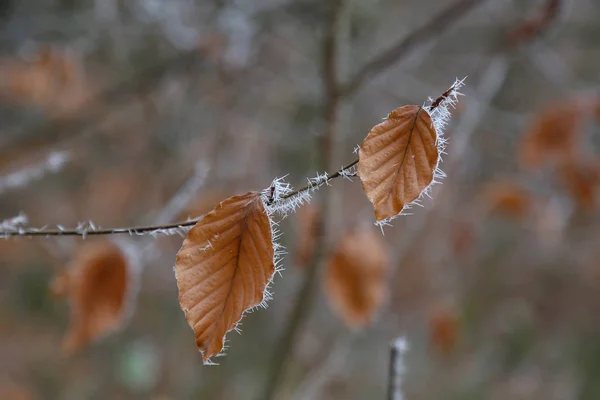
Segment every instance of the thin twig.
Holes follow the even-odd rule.
[[[424,25],[413,31],[401,41],[366,64],[361,68],[343,85],[339,89],[339,96],[349,96],[362,86],[367,80],[372,78],[398,62],[418,46],[440,34],[447,29],[460,18],[480,4],[484,3],[487,0],[460,0],[446,8]]]
[[[54,229],[47,229],[47,227],[37,228],[27,228],[22,226],[0,229],[0,237],[6,238],[19,236],[23,237],[46,236],[90,236],[109,235],[128,234],[131,236],[137,236],[163,234],[182,234],[189,228],[195,225],[203,216],[196,218],[168,224],[159,224],[146,226],[107,228],[96,227],[92,222],[80,223],[78,227],[70,229],[66,229],[60,226]],[[319,187],[327,184],[338,177],[350,177],[355,175],[355,172],[349,172],[359,162],[359,158],[355,160],[318,181],[310,183],[296,190],[290,192],[282,196],[268,204],[269,205],[295,197]],[[451,93],[454,88],[453,85],[449,90],[445,92],[431,103],[433,104],[427,108],[431,112]]]
[[[388,400],[402,400],[403,396],[401,387],[403,375],[405,371],[404,356],[408,348],[408,343],[404,337],[401,337],[394,340],[390,347],[390,360],[389,365],[388,388]]]

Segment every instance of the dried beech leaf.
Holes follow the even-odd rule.
[[[518,150],[521,164],[528,169],[539,168],[549,162],[561,161],[575,157],[578,152],[578,135],[586,119],[593,111],[589,101],[582,99],[569,99],[558,103],[552,104],[539,112],[524,135]]]
[[[380,235],[369,230],[363,232],[350,234],[343,238],[327,264],[325,273],[324,290],[332,308],[350,327],[357,328],[367,325],[373,318],[386,297],[387,285],[386,279],[387,275],[388,253],[386,246],[382,242]]]
[[[377,222],[396,216],[408,205],[419,198],[424,191],[431,185],[437,165],[439,156],[437,145],[437,135],[430,116],[426,110],[419,106],[411,105],[398,108],[388,115],[387,119],[373,128],[362,143],[359,152],[358,173],[365,193],[374,206]]]
[[[534,201],[530,192],[519,183],[507,180],[503,180],[490,183],[483,189],[483,201],[485,201],[485,208],[490,212],[503,214],[509,217],[516,218],[521,218],[526,216],[532,212]]]
[[[125,314],[127,296],[130,290],[129,267],[128,262],[120,247],[110,242],[91,242],[85,244],[78,250],[72,263],[53,280],[51,290],[55,296],[66,298],[70,306],[70,323],[69,330],[63,342],[63,349],[68,354],[74,353],[84,346],[119,327],[123,321]]]
[[[275,269],[273,260],[274,252],[270,222],[259,193],[250,192],[245,194],[226,199],[210,212],[191,229],[177,255],[175,270],[179,291],[179,302],[189,324],[195,332],[196,342],[205,362],[222,351],[226,333],[235,328],[245,311],[262,303],[265,298],[265,291],[273,276]]]

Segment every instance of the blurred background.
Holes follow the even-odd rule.
[[[136,268],[128,267],[126,311],[116,331],[66,354],[62,341],[74,324],[68,302],[53,297],[52,283],[75,258],[82,238],[17,238],[0,242],[0,398],[18,399],[400,399],[443,399],[600,399],[600,249],[595,241],[600,232],[600,217],[597,190],[600,185],[600,105],[600,4],[595,0],[127,0],[1,0],[0,5],[0,221],[26,213],[31,226],[74,226],[89,220],[102,227],[148,225],[199,216],[230,195],[269,187],[273,178],[283,176],[296,187],[323,170],[333,171],[357,157],[352,152],[373,126],[396,107],[438,97],[458,78],[469,77],[446,133],[449,140],[442,167],[448,176],[409,216],[400,217],[381,235],[373,224],[373,211],[357,180],[338,179],[314,194],[312,205],[280,221],[281,242],[288,250],[282,274],[275,277],[272,302],[243,318],[242,334],[229,333],[227,356],[216,359],[218,366],[204,366],[179,304],[173,267],[181,236],[94,238],[84,243],[113,240],[139,259]],[[357,327],[332,305],[327,261],[348,232],[372,232],[386,251],[384,274],[377,275],[368,295],[378,299],[366,311],[369,323]],[[390,343],[400,336],[407,340],[401,386],[389,397]]]

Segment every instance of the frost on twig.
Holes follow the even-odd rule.
[[[262,191],[262,197],[265,204],[266,211],[270,216],[277,213],[285,217],[290,213],[294,212],[298,207],[308,202],[310,202],[311,198],[310,190],[301,190],[295,191],[290,184],[284,181],[285,177],[275,178],[267,189]],[[310,184],[306,187],[309,189],[317,188],[319,185],[315,183]]]
[[[45,161],[35,165],[27,167],[0,177],[0,194],[8,191],[9,190],[23,187],[27,185],[31,182],[40,179],[45,175],[49,173],[58,173],[70,159],[69,152],[53,152],[49,154]]]
[[[181,237],[185,237],[187,233],[197,221],[191,220],[188,222],[162,226],[134,227],[110,228],[106,229],[96,225],[91,221],[80,222],[75,228],[66,228],[61,225],[57,225],[53,228],[48,226],[36,227],[24,227],[22,224],[14,226],[8,225],[0,225],[0,237],[7,239],[13,236],[80,236],[85,239],[88,235],[102,235],[127,234],[130,236],[149,236],[156,237],[160,235],[167,235],[165,236],[178,235]]]
[[[17,216],[10,218],[4,220],[0,222],[0,229],[4,232],[17,232],[24,229],[23,228],[28,222],[28,218],[25,214],[21,212]]]
[[[454,109],[458,101],[458,96],[464,95],[459,91],[464,85],[466,78],[460,79],[456,79],[452,86],[444,93],[439,98],[435,99],[429,98],[430,105],[423,105],[430,115],[435,129],[438,134],[438,139],[445,143],[446,139],[443,136],[444,131],[451,117],[451,108]]]

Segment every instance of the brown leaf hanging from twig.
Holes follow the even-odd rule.
[[[332,308],[345,322],[350,327],[357,328],[367,325],[372,319],[386,297],[387,286],[386,282],[388,258],[388,252],[379,235],[370,230],[349,234],[342,239],[326,266],[324,285],[324,290]]]
[[[52,282],[51,291],[57,297],[64,297],[68,300],[70,308],[70,323],[69,330],[63,342],[63,349],[67,354],[71,354],[79,350],[84,346],[119,327],[122,323],[125,316],[126,301],[132,285],[129,275],[130,266],[121,248],[112,242],[89,242],[79,248],[72,263],[58,274]]]
[[[177,255],[175,271],[179,292],[179,302],[189,324],[195,332],[196,342],[205,363],[222,351],[226,333],[234,328],[247,310],[263,303],[265,299],[266,289],[271,280],[275,270],[273,259],[274,253],[270,221],[259,193],[250,192],[245,194],[226,199],[210,212],[191,229]]]
[[[424,108],[416,105],[411,105],[398,108],[388,115],[385,121],[375,126],[361,144],[359,152],[358,172],[364,192],[373,204],[377,221],[382,221],[400,214],[405,207],[419,198],[422,194],[432,183],[439,156],[437,145],[437,136],[430,116]]]

